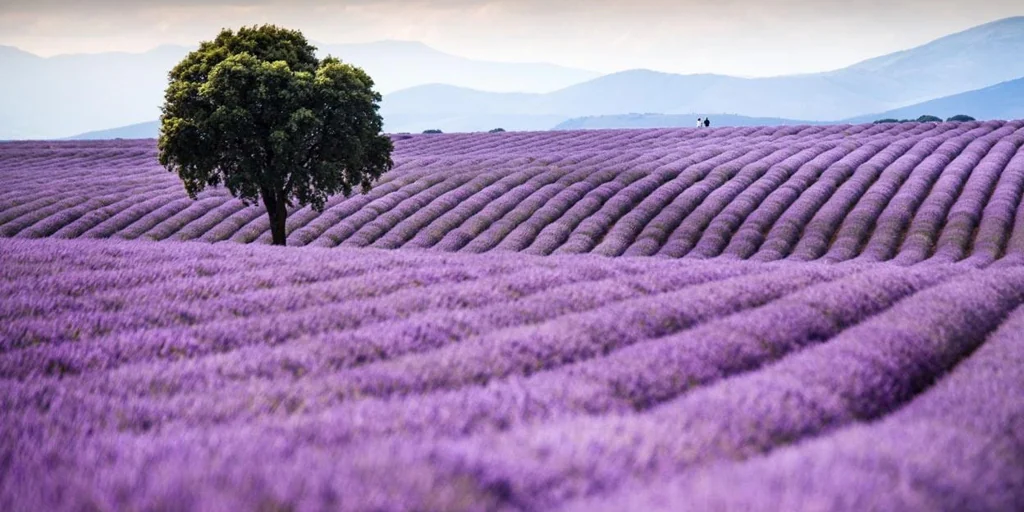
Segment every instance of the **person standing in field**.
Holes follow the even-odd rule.
[[[698,117],[697,122],[697,127],[700,128],[704,126],[704,122],[703,122],[702,118]]]
[[[703,123],[704,127],[710,127],[710,122],[709,118],[704,118],[704,119]]]

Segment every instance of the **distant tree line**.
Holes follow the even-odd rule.
[[[442,130],[438,129],[429,129],[422,132],[424,134],[443,134]],[[495,128],[488,131],[488,133],[503,133],[507,130],[500,128]]]
[[[874,121],[874,124],[889,123],[924,122],[943,122],[943,120],[939,117],[931,115],[923,115],[916,119],[906,119],[900,120],[892,118],[887,118]],[[950,117],[944,121],[947,122],[962,122],[975,121],[976,119],[970,116],[961,114]]]

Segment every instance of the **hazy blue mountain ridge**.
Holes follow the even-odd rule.
[[[363,45],[322,45],[321,53],[332,53],[367,69],[383,92],[397,84],[422,83],[385,94],[381,109],[388,132],[416,132],[431,128],[447,131],[482,131],[497,127],[515,130],[545,130],[573,118],[628,115],[637,112],[682,116],[726,114],[742,117],[815,122],[856,119],[870,120],[903,110],[946,116],[946,108],[980,118],[1016,117],[1018,97],[998,91],[980,92],[988,87],[1024,77],[1024,16],[978,26],[913,48],[864,61],[845,68],[827,72],[765,78],[741,78],[710,74],[683,75],[646,70],[628,70],[570,84],[590,73],[546,64],[511,64],[475,61],[439,52],[419,43],[388,41]],[[188,50],[180,47],[163,47],[144,54],[109,54],[42,59],[11,48],[0,48],[0,65],[15,71],[0,83],[0,139],[20,137],[49,138],[155,119],[168,69]],[[481,90],[487,84],[494,87],[553,87],[549,92],[498,92]],[[978,93],[933,107],[934,113],[921,103],[970,91]]]
[[[554,126],[555,130],[585,129],[688,127],[694,126],[697,117],[709,116],[715,126],[766,126],[812,124],[852,124],[869,123],[882,119],[916,119],[923,115],[932,115],[946,119],[962,113],[980,120],[1001,120],[1024,119],[1024,77],[992,86],[891,110],[832,121],[812,121],[777,118],[755,117],[731,114],[706,114],[688,113],[683,115],[673,114],[625,114],[605,116],[592,116],[572,118]]]
[[[915,119],[922,115],[932,115],[946,119],[955,115],[964,114],[981,120],[1000,119],[1004,120],[1017,119],[1024,119],[1024,77],[981,89],[962,93],[892,110],[855,117],[843,120],[847,122],[871,122],[875,120],[891,118],[898,119]]]
[[[518,96],[491,94],[434,85],[416,87],[386,95],[382,107],[389,131],[405,131],[412,127],[394,121],[412,115],[432,114],[451,131],[462,131],[480,123],[480,119],[498,114],[532,116],[562,116],[566,118],[615,115],[642,112],[665,114],[714,113],[728,112],[745,116],[824,121],[851,118],[873,112],[882,112],[933,99],[989,86],[1024,76],[1024,17],[1014,17],[986,24],[913,48],[861,62],[843,69],[819,73],[763,78],[744,78],[707,74],[682,75],[643,70],[631,70],[604,76],[550,93]],[[462,119],[464,124],[454,123],[451,119]]]
[[[362,68],[373,78],[380,91],[391,92],[423,84],[448,83],[467,88],[495,92],[548,92],[598,77],[601,73],[544,63],[512,63],[476,60],[445,53],[418,42],[400,41],[381,41],[373,43],[317,45],[321,56],[331,54]]]
[[[65,137],[71,134],[147,121],[157,117],[167,83],[167,73],[193,48],[165,45],[143,53],[112,53],[63,55],[45,58],[11,47],[0,46],[0,67],[4,72],[4,79],[0,81],[0,139]],[[365,69],[375,81],[376,89],[384,93],[443,80],[459,85],[493,91],[529,90],[537,92],[554,90],[599,76],[599,73],[549,64],[488,62],[450,55],[420,43],[392,41],[374,43],[318,46],[319,55],[331,54]]]
[[[694,126],[697,117],[709,116],[714,126],[760,126],[822,124],[849,124],[868,123],[884,118],[915,119],[922,115],[934,115],[945,119],[958,114],[966,114],[981,120],[998,119],[1024,119],[1024,77],[993,86],[888,111],[831,121],[815,121],[716,113],[692,113],[680,114],[638,113],[574,117],[568,119],[554,115],[541,115],[531,116],[503,113],[478,114],[466,113],[451,117],[439,117],[435,114],[399,114],[389,117],[389,123],[406,127],[403,131],[418,133],[428,129],[439,129],[453,132],[452,126],[469,126],[465,131],[481,132],[500,127],[509,130],[548,130],[689,127]],[[158,123],[154,121],[124,127],[81,134],[74,139],[151,138],[157,135]]]
[[[921,46],[867,60],[825,75],[836,82],[874,96],[892,98],[904,104],[913,104],[968,91],[975,90],[1024,76],[1024,15],[995,21],[937,39]]]

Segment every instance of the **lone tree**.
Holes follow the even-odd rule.
[[[202,42],[199,49],[188,54],[169,74],[170,81],[165,94],[158,145],[160,164],[180,176],[191,199],[206,187],[222,185],[247,205],[262,200],[268,213],[274,245],[285,245],[287,209],[297,204],[322,211],[328,197],[340,192],[347,196],[358,185],[365,194],[376,179],[392,168],[392,141],[382,133],[382,120],[378,112],[381,96],[373,90],[374,82],[364,71],[332,57],[317,59],[314,49],[300,32],[269,25],[222,31],[213,42]]]

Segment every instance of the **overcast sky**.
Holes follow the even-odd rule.
[[[1024,13],[1023,0],[459,0],[136,0],[0,0],[0,42],[42,55],[118,50],[140,52],[161,44],[192,44],[214,37],[220,28],[268,22],[302,30],[310,39],[327,43],[363,42],[386,39],[417,40],[449,53],[480,59],[528,62],[544,61],[605,72],[634,68],[647,68],[680,73],[714,72],[746,76],[764,76],[834,69],[881,54],[910,47],[978,24]]]

